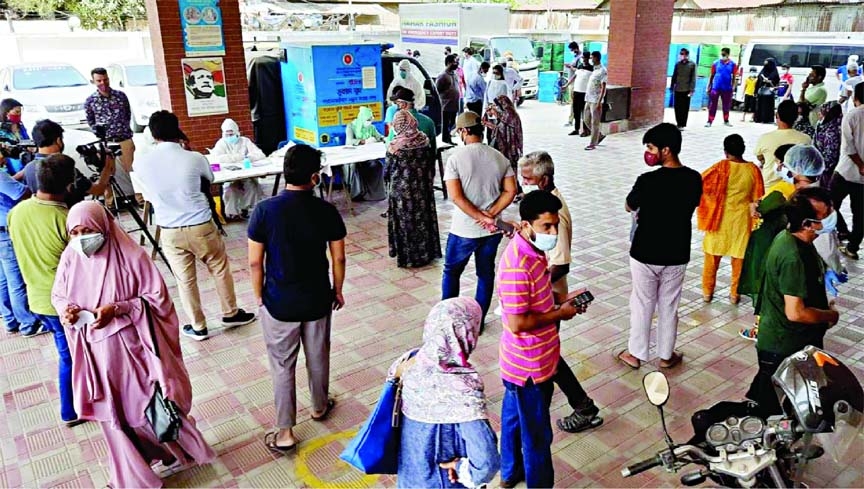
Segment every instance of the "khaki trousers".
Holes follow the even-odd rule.
[[[196,269],[196,261],[201,261],[208,269],[215,281],[216,289],[220,302],[222,315],[226,317],[233,316],[238,311],[233,280],[224,242],[212,220],[200,225],[161,229],[163,251],[178,283],[178,289],[183,309],[197,331],[206,327],[206,319],[202,309]]]
[[[705,253],[705,260],[702,279],[702,290],[704,296],[713,296],[716,285],[716,277],[720,262],[722,257]],[[730,296],[734,297],[738,297],[738,287],[743,265],[743,258],[737,258],[731,257],[731,263],[732,269],[730,289]]]
[[[131,172],[134,160],[135,145],[132,139],[127,139],[119,142],[122,152],[119,161],[123,166],[126,172]]]
[[[590,144],[595,146],[598,144],[601,133],[602,103],[586,102],[583,112],[583,125],[589,128],[591,135]]]
[[[267,348],[274,391],[277,427],[281,429],[292,428],[296,423],[296,365],[301,342],[303,347],[313,411],[321,413],[327,408],[329,384],[331,314],[313,321],[295,322],[283,322],[272,317],[263,305],[259,311],[265,344]]]

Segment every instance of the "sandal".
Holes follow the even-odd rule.
[[[752,341],[757,341],[758,331],[758,326],[750,328],[743,328],[739,330],[739,336],[747,340]]]
[[[265,434],[264,441],[265,446],[271,451],[278,453],[286,454],[292,451],[296,448],[297,444],[296,443],[286,446],[281,446],[276,443],[276,438],[279,431],[274,431]]]
[[[326,420],[334,407],[336,402],[332,399],[328,399],[326,407],[324,411],[321,415],[317,416],[311,416],[311,420],[319,422]]]
[[[603,418],[596,416],[586,416],[574,411],[572,414],[556,421],[558,428],[563,431],[569,433],[576,433],[601,426],[604,422]]]
[[[586,147],[585,146],[585,150],[589,151],[597,149],[595,145],[590,145]]]
[[[669,369],[673,368],[681,363],[683,359],[683,354],[678,352],[673,352],[672,357],[667,360],[661,360],[658,367],[665,369]]]
[[[616,360],[621,363],[634,370],[641,368],[641,362],[637,358],[637,363],[634,364],[629,361],[622,358],[622,355],[629,352],[625,349],[614,355]]]

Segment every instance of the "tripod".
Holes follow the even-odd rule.
[[[110,178],[110,187],[114,195],[114,205],[116,210],[127,210],[140,228],[132,230],[132,232],[140,230],[151,244],[155,252],[157,252],[171,272],[171,268],[159,244],[154,238],[149,231],[146,224],[133,203],[134,197],[127,196],[118,183],[113,175]]]

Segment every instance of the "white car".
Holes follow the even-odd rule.
[[[154,112],[160,110],[160,106],[155,67],[152,63],[140,62],[132,62],[130,63],[114,63],[106,67],[110,81],[112,87],[124,92],[129,100],[132,111],[132,118],[131,122],[132,128],[135,132],[141,132],[148,124],[150,115]]]
[[[23,105],[23,118],[30,129],[37,120],[48,119],[67,127],[87,127],[84,105],[87,98],[94,90],[88,79],[79,71],[69,64],[57,63],[41,63],[39,64],[25,64],[8,66],[0,70],[0,98],[13,98]]]

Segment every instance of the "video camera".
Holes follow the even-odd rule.
[[[109,155],[113,158],[119,157],[122,153],[120,145],[108,141],[106,135],[107,130],[105,126],[101,125],[96,125],[93,129],[94,133],[100,140],[75,147],[76,151],[81,155],[87,165],[97,173],[101,173],[105,166],[106,160]]]

